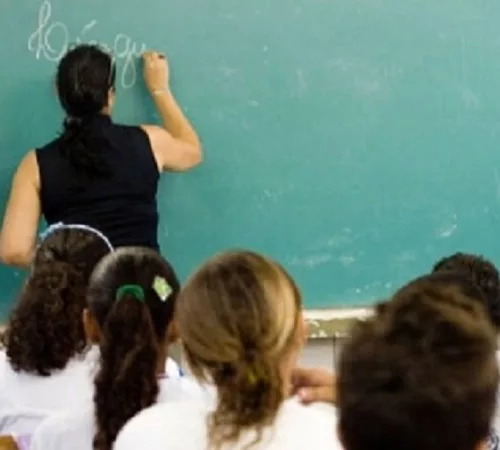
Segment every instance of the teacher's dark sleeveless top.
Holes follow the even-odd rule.
[[[110,176],[102,177],[86,181],[76,190],[74,181],[78,175],[75,169],[63,155],[59,146],[59,138],[44,147],[36,150],[41,182],[41,202],[43,214],[49,225],[57,222],[83,224],[96,228],[108,237],[113,246],[145,246],[158,250],[157,234],[158,220],[156,197],[159,174],[147,134],[139,127],[114,124],[109,116],[100,115],[92,120],[92,125],[97,133],[105,137],[103,148],[99,149],[111,171]]]

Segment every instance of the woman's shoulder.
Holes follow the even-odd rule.
[[[42,152],[46,152],[50,150],[59,150],[59,144],[61,140],[60,136],[58,136],[51,140],[51,141],[47,142],[40,146],[35,148],[34,152],[37,156],[37,158],[41,151]]]

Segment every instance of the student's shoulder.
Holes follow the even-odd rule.
[[[91,445],[91,438],[93,435],[93,414],[91,408],[85,408],[77,412],[61,412],[50,416],[40,423],[33,434],[30,446],[30,450],[65,450],[71,445],[73,450],[84,449]]]
[[[5,348],[0,348],[0,370],[2,370],[8,366],[9,366],[7,354]]]
[[[302,444],[319,449],[340,449],[341,446],[336,434],[337,412],[336,408],[329,404],[318,403],[309,405],[303,405],[297,399],[293,398],[285,402],[280,412],[278,419],[278,425],[282,435],[285,435],[287,440],[290,439],[295,445],[301,443],[297,448]]]
[[[200,448],[200,444],[204,441],[207,411],[203,403],[194,401],[186,401],[157,404],[142,411],[127,423],[119,434],[114,446],[115,450],[129,450],[140,448],[146,448],[150,450],[163,449],[167,446],[171,450],[186,450]],[[185,437],[189,437],[187,442]]]
[[[215,396],[213,389],[207,386],[201,385],[193,378],[183,376],[172,378],[168,377],[161,380],[160,385],[160,390],[157,402],[160,403],[166,403],[174,401],[183,401],[196,400],[204,402],[206,404],[211,402]]]

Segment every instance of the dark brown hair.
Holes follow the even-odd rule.
[[[236,441],[244,430],[255,429],[257,433],[256,444],[264,428],[272,423],[284,399],[284,382],[281,375],[282,364],[297,337],[301,312],[301,299],[297,286],[283,268],[273,261],[251,252],[240,251],[224,253],[206,262],[189,280],[181,292],[177,316],[177,323],[187,359],[193,373],[198,379],[214,381],[218,392],[218,404],[208,423],[211,448],[220,448],[223,444]]]
[[[107,243],[95,233],[82,229],[61,228],[52,232],[41,243],[36,252],[32,268],[10,317],[2,340],[9,362],[13,369],[43,376],[48,376],[55,370],[64,368],[70,359],[84,350],[86,346],[86,341],[82,323],[82,314],[86,304],[86,294],[89,277],[93,269],[100,259],[110,251]]]
[[[92,126],[93,119],[100,114],[108,104],[108,98],[110,89],[114,90],[116,71],[112,57],[99,46],[86,44],[81,44],[67,51],[59,62],[56,79],[57,88],[60,102],[67,116],[63,124],[63,131],[59,140],[60,150],[76,170],[77,176],[83,175],[88,177],[105,176],[110,174],[109,163],[103,155],[102,148],[110,145],[105,135]]]
[[[162,348],[166,343],[167,329],[173,318],[177,297],[180,287],[178,279],[172,267],[157,252],[145,248],[129,247],[116,250],[101,261],[91,277],[88,300],[90,312],[99,325],[101,335],[100,348],[100,368],[95,380],[95,393],[94,398],[97,429],[94,439],[94,450],[110,450],[118,433],[126,422],[140,411],[154,403],[158,393],[157,371]],[[161,298],[153,287],[157,277],[165,281],[172,291],[167,297]],[[118,290],[125,285],[139,286],[145,296],[143,300],[129,292],[117,297]]]
[[[497,330],[500,330],[500,278],[499,273],[495,265],[481,256],[462,253],[457,253],[442,259],[436,263],[433,269],[433,273],[442,272],[455,272],[472,280],[479,288],[482,291],[486,309],[491,320]]]
[[[356,326],[342,353],[338,381],[338,405],[340,413],[340,432],[346,450],[472,450],[488,436],[490,421],[494,412],[498,373],[495,355],[496,342],[494,330],[480,304],[464,294],[464,287],[433,277],[425,277],[411,283],[398,292],[383,308],[378,308],[374,317]]]

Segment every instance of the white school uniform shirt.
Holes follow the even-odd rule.
[[[28,435],[32,433],[38,424],[50,415],[68,410],[73,411],[89,405],[92,401],[94,390],[93,380],[98,369],[99,349],[95,346],[70,360],[64,369],[57,371],[46,377],[30,373],[14,371],[8,360],[5,350],[0,350],[0,434],[7,435]],[[182,374],[177,363],[169,358],[166,363],[166,374],[170,377],[178,377]]]
[[[93,440],[96,429],[95,425],[94,406],[90,405],[82,411],[55,415],[44,420],[36,429],[30,440],[29,450],[93,450]],[[160,380],[157,403],[175,403],[193,399],[208,403],[213,394],[208,388],[204,388],[188,377],[179,377],[171,378],[165,377]]]
[[[11,434],[15,435],[31,433],[39,423],[49,415],[68,409],[80,408],[92,399],[93,391],[93,379],[96,368],[96,350],[90,350],[70,360],[64,369],[56,371],[46,377],[30,373],[14,371],[9,362],[5,351],[0,351],[0,434]]]
[[[114,450],[135,450],[139,449],[158,450],[205,450],[209,448],[207,425],[207,419],[214,407],[200,402],[184,402],[176,404],[168,404],[156,405],[143,411],[126,424],[115,441]],[[336,434],[337,417],[335,407],[324,404],[318,404],[307,406],[302,405],[296,398],[285,401],[278,413],[273,425],[264,430],[261,440],[251,449],[260,450],[302,450],[306,449],[323,450],[338,450],[342,448]],[[249,431],[244,433],[238,441],[224,446],[223,450],[242,450],[255,440],[256,431]]]

